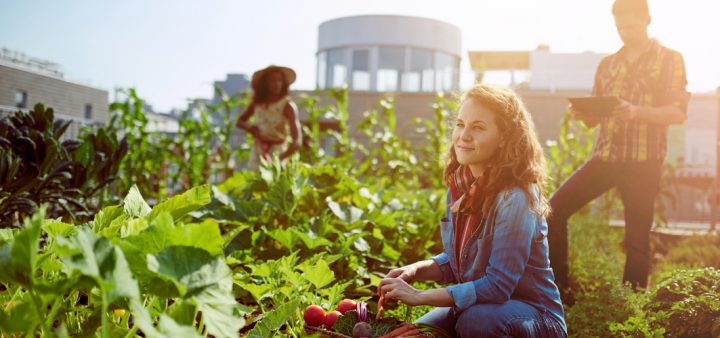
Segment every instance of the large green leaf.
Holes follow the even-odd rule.
[[[278,330],[281,326],[287,322],[287,321],[297,308],[301,300],[295,300],[288,303],[280,305],[274,310],[266,314],[263,318],[247,335],[248,338],[263,338],[272,337],[274,332]]]
[[[340,204],[333,201],[329,196],[326,202],[333,213],[340,219],[345,222],[349,223],[353,223],[357,221],[362,217],[363,211],[351,205],[346,203]]]
[[[319,237],[314,233],[310,231],[306,232],[296,228],[290,229],[294,232],[298,239],[299,239],[310,249],[314,249],[321,246],[331,246],[333,243],[325,238]]]
[[[161,338],[171,338],[186,337],[193,338],[202,337],[195,331],[195,327],[178,323],[171,317],[163,313],[160,314],[159,324],[157,328],[153,325],[153,319],[149,312],[142,304],[139,300],[130,300],[130,308],[133,314],[133,322],[142,330],[146,337]]]
[[[268,236],[269,236],[277,241],[290,251],[294,248],[296,241],[296,236],[291,230],[287,229],[275,229],[267,232]]]
[[[11,242],[19,231],[18,229],[4,228],[0,230],[0,245]],[[2,203],[1,199],[0,203]]]
[[[113,206],[106,207],[96,214],[93,223],[93,230],[97,233],[103,229],[109,227],[112,221],[119,217],[123,215],[124,209],[119,205]]]
[[[301,266],[301,268],[303,271],[302,277],[312,283],[315,287],[319,289],[329,284],[335,280],[335,275],[333,271],[329,267],[327,263],[323,259],[319,259],[316,263],[311,265]]]
[[[177,323],[185,325],[194,325],[195,315],[197,310],[197,306],[194,301],[189,301],[178,299],[167,309],[169,314]]]
[[[147,228],[138,234],[121,239],[114,239],[116,243],[121,247],[128,258],[132,269],[143,285],[154,282],[146,278],[148,274],[147,265],[147,254],[156,254],[166,248],[174,245],[195,247],[206,251],[215,256],[223,256],[222,241],[218,224],[211,220],[198,224],[177,225],[173,224],[172,216],[165,211],[156,217]]]
[[[173,197],[165,201],[160,203],[153,208],[148,218],[150,221],[163,212],[169,212],[175,221],[176,220],[188,213],[209,204],[211,200],[210,189],[210,185],[203,185],[201,186],[195,187],[179,195]]]
[[[287,229],[275,229],[266,233],[285,247],[291,252],[300,241],[310,249],[314,249],[320,246],[325,246],[332,245],[332,242],[324,238],[318,236],[311,232],[304,232],[297,227],[291,227]]]
[[[274,287],[270,284],[260,284],[244,283],[242,284],[238,283],[238,285],[249,292],[258,303],[264,298],[273,297],[273,292]]]
[[[26,333],[35,331],[35,328],[40,324],[41,320],[38,316],[34,305],[29,293],[25,293],[20,296],[14,304],[4,304],[2,308],[0,308],[0,332],[9,334],[16,333]]]
[[[217,284],[225,280],[231,280],[232,273],[223,258],[210,255],[207,251],[197,248],[186,246],[171,246],[164,249],[157,254],[147,256],[148,269],[165,279],[172,282],[176,287],[179,296],[184,297],[196,295],[208,287],[217,286]]]
[[[45,220],[43,224],[42,229],[52,237],[62,236],[66,237],[71,235],[76,232],[76,226],[62,222],[59,218],[55,220]]]
[[[237,337],[240,329],[245,326],[245,320],[243,315],[250,312],[247,308],[238,304],[232,295],[232,282],[228,279],[218,283],[217,287],[206,289],[195,298],[198,304],[198,310],[202,313],[204,322],[207,328],[209,333],[217,337]]]
[[[170,317],[161,313],[158,328],[161,334],[165,337],[171,338],[184,337],[182,338],[188,337],[186,338],[203,337],[197,333],[195,328],[191,325],[185,325],[179,324],[174,320]]]
[[[165,212],[160,214],[151,222],[150,226],[135,236],[130,236],[118,242],[128,254],[133,253],[141,253],[143,261],[145,254],[155,254],[168,247],[176,245],[193,247],[202,249],[214,256],[223,256],[223,239],[220,233],[219,225],[215,222],[211,220],[207,220],[202,223],[195,224],[175,225],[171,215]]]
[[[89,277],[94,280],[103,293],[108,304],[120,298],[135,299],[139,298],[139,291],[137,283],[131,273],[123,252],[117,247],[112,245],[107,239],[99,237],[88,228],[78,228],[77,234],[69,238],[57,237],[58,252],[69,273]]]
[[[34,279],[37,262],[37,255],[41,228],[44,221],[45,211],[44,207],[33,214],[31,218],[25,220],[23,229],[14,235],[14,241],[4,244],[0,249],[0,281],[10,281],[18,283],[26,287],[32,287],[35,283]]]
[[[218,337],[236,337],[240,328],[244,325],[244,319],[236,315],[237,303],[232,295],[232,272],[226,264],[223,257],[212,256],[204,250],[198,248],[185,246],[171,246],[154,255],[148,255],[148,268],[160,278],[174,286],[177,295],[197,304],[197,309],[201,312],[209,333]]]
[[[152,211],[141,195],[136,185],[133,185],[124,200],[123,206],[125,214],[132,217],[144,217],[149,215]]]

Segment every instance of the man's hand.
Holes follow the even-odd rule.
[[[569,109],[571,110],[571,114],[572,118],[583,122],[586,126],[590,128],[594,127],[602,121],[601,117],[592,116],[579,113],[578,111],[574,109],[572,105],[570,105]]]
[[[612,113],[613,117],[620,121],[627,121],[632,120],[637,118],[639,110],[638,107],[632,104],[627,101],[620,99],[620,103],[615,108]]]

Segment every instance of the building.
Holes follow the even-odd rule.
[[[416,125],[412,122],[416,118],[432,119],[437,92],[453,92],[459,89],[459,68],[461,57],[461,32],[459,28],[449,23],[426,18],[391,15],[363,15],[333,19],[320,24],[318,32],[317,69],[317,90],[347,86],[349,93],[348,111],[350,116],[348,124],[355,138],[362,141],[365,135],[353,131],[365,112],[375,108],[376,103],[381,99],[390,96],[395,102],[399,135],[411,140],[420,139],[415,131]],[[299,115],[303,118],[307,115],[301,111]]]
[[[251,85],[251,82],[247,74],[227,74],[225,81],[214,81],[214,94],[213,98],[210,102],[211,105],[215,105],[221,102],[222,98],[216,89],[222,89],[227,96],[236,96],[249,89]],[[222,124],[222,118],[223,112],[217,112],[212,115],[213,124]],[[234,108],[230,115],[236,119],[240,112],[236,111],[238,110]]]
[[[108,91],[66,79],[58,64],[28,56],[22,53],[3,48],[0,51],[0,114],[6,114],[25,109],[29,110],[37,103],[42,103],[46,106],[54,109],[55,117],[73,121],[63,137],[68,138],[76,137],[81,127],[87,125],[105,125],[109,122],[108,103]]]
[[[461,51],[461,33],[458,27],[438,20],[424,18],[392,15],[363,15],[340,18],[324,22],[319,27],[317,58],[317,88],[322,89],[338,87],[346,85],[353,91],[392,92],[429,92],[454,90],[458,88]]]

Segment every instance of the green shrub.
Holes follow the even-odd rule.
[[[609,228],[607,224],[588,217],[572,217],[569,227],[570,257],[570,289],[575,301],[573,305],[566,309],[566,320],[568,327],[569,335],[573,337],[606,337],[610,335],[609,326],[612,322],[623,321],[633,313],[633,295],[629,288],[623,287],[621,282],[624,260],[624,255],[620,249],[620,245],[622,238],[622,230]]]
[[[114,181],[121,161],[127,152],[128,145],[125,139],[120,140],[112,130],[102,128],[88,132],[81,136],[81,140],[61,140],[71,121],[55,120],[53,109],[37,104],[30,112],[19,111],[7,117],[0,119],[0,228],[19,225],[21,220],[33,214],[42,203],[48,204],[48,217],[63,217],[68,220],[87,221],[101,203],[102,197],[98,195],[109,184]]]
[[[616,336],[627,337],[637,337],[639,333],[646,333],[653,337],[688,337],[699,338],[706,337],[710,338],[720,336],[720,270],[711,268],[689,270],[679,269],[672,272],[670,276],[660,281],[653,291],[647,297],[641,309],[625,321],[611,326],[611,330]]]
[[[661,263],[656,270],[658,275],[678,267],[697,268],[712,267],[720,269],[720,236],[714,235],[705,235],[703,236],[695,236],[687,237],[671,247],[663,258]]]

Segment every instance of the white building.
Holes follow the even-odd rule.
[[[108,104],[108,94],[106,90],[68,80],[60,70],[60,66],[52,62],[35,58],[6,48],[0,48],[0,115],[13,113],[18,110],[30,110],[37,103],[42,103],[47,107],[53,108],[55,117],[73,121],[62,138],[75,138],[82,126],[103,125],[109,121]]]
[[[550,91],[561,90],[591,90],[593,85],[595,71],[601,60],[606,54],[589,52],[579,53],[552,53],[546,47],[530,52],[529,58],[530,60],[529,66],[530,76],[528,87],[532,90],[536,90],[549,89]]]
[[[317,57],[317,89],[324,89],[347,85],[352,91],[395,92],[428,92],[452,90],[459,88],[459,67],[461,55],[461,33],[459,27],[437,20],[424,18],[390,15],[362,15],[335,19],[320,24]]]
[[[571,91],[590,91],[593,85],[595,71],[600,61],[608,54],[590,52],[578,53],[552,53],[547,45],[540,45],[535,51],[469,51],[469,58],[477,79],[482,79],[486,71],[507,71],[512,73],[511,87],[516,87],[515,73],[519,72],[529,78],[524,88],[536,91],[547,91],[554,92],[558,90]]]

